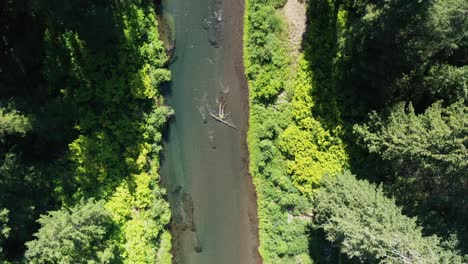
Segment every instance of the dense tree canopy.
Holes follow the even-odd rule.
[[[283,11],[284,0],[246,0],[244,48],[245,72],[249,84],[250,120],[248,136],[250,168],[258,194],[260,251],[265,263],[335,263],[341,255],[323,256],[318,242],[328,239],[352,261],[376,263],[457,263],[468,262],[460,256],[467,252],[468,216],[467,198],[468,144],[468,0],[311,0],[307,1],[307,27],[299,50],[291,51]],[[171,217],[164,190],[159,187],[158,162],[164,124],[173,112],[164,103],[159,87],[172,77],[165,67],[168,56],[159,35],[155,1],[129,0],[110,1],[0,0],[0,261],[43,263],[171,263],[171,237],[166,229]],[[383,184],[377,188],[367,183],[366,179]],[[358,173],[359,181],[343,168]]]
[[[84,199],[94,198],[100,201],[100,205],[116,211],[105,216],[106,221],[112,221],[115,235],[107,237],[119,252],[120,260],[127,263],[139,263],[170,262],[170,236],[165,230],[170,214],[164,191],[158,185],[158,153],[161,148],[161,131],[172,110],[165,106],[159,89],[162,83],[170,80],[170,72],[164,68],[168,57],[159,36],[155,2],[146,0],[105,2],[93,0],[78,1],[22,0],[0,2],[0,204],[9,211],[9,237],[0,241],[7,260],[22,261],[26,242],[33,239],[32,235],[40,228],[36,221],[40,215],[47,215],[47,211],[54,212],[41,218],[42,229],[37,234],[42,237],[29,244],[28,257],[42,263],[50,263],[67,256],[66,262],[75,263],[95,247],[58,248],[45,233],[53,231],[53,222],[63,223],[70,217],[63,208],[73,208]],[[91,228],[98,233],[104,230],[100,223]],[[100,264],[105,255],[89,257]],[[47,245],[49,252],[40,252],[41,245]],[[94,207],[83,206],[93,214]],[[72,241],[71,237],[62,237],[64,241]],[[52,250],[58,252],[63,255],[53,255]],[[94,237],[100,241],[105,237]]]
[[[343,53],[346,60],[343,81],[348,84],[343,93],[357,93],[361,98],[352,103],[367,105],[366,109],[380,107],[389,102],[396,102],[400,100],[411,100],[418,108],[426,106],[431,103],[431,99],[443,99],[455,101],[462,97],[466,98],[466,75],[462,77],[466,70],[466,53],[468,49],[468,17],[466,13],[468,9],[468,3],[463,0],[444,0],[424,1],[397,0],[393,1],[350,1],[346,4],[349,14],[346,46]],[[424,80],[436,79],[440,78],[438,83],[426,85]]]
[[[110,213],[104,206],[104,202],[99,202],[89,201],[85,203],[80,203],[73,207],[50,212],[46,215],[42,215],[38,221],[42,226],[35,235],[36,239],[27,243],[26,260],[30,263],[118,263],[119,254],[116,250],[116,245],[110,244],[110,238],[115,230],[114,224]]]
[[[287,168],[297,188],[304,193],[312,196],[312,190],[320,181],[321,177],[325,174],[332,174],[340,172],[343,168],[347,166],[347,156],[343,142],[339,136],[342,134],[342,127],[339,123],[329,128],[318,115],[314,115],[312,109],[316,109],[316,104],[317,98],[315,94],[316,85],[309,73],[309,66],[306,61],[301,59],[298,66],[294,94],[292,100],[292,120],[286,129],[279,135],[279,147],[287,159]]]
[[[339,254],[324,255],[317,247],[322,233],[339,241],[345,238],[354,239],[354,246],[343,243],[336,245],[350,257],[358,254],[370,263],[385,262],[382,258],[391,255],[391,240],[366,241],[367,224],[371,223],[382,229],[388,226],[387,235],[394,231],[403,234],[408,230],[408,240],[401,244],[404,257],[414,251],[413,260],[417,262],[418,254],[429,256],[429,251],[435,251],[434,263],[456,261],[441,246],[456,237],[461,242],[454,247],[466,253],[467,146],[466,113],[468,70],[468,2],[463,0],[435,0],[421,1],[403,0],[381,1],[356,0],[346,1],[315,0],[307,1],[307,26],[298,56],[284,48],[290,46],[286,24],[288,17],[278,24],[272,10],[281,15],[289,15],[282,7],[283,1],[260,1],[248,0],[246,11],[246,31],[244,40],[246,73],[250,90],[250,121],[249,134],[250,168],[259,197],[260,251],[266,263],[305,263],[314,262],[337,263],[340,258]],[[356,206],[353,225],[345,226],[346,221],[325,230],[322,226],[294,239],[301,242],[308,235],[308,253],[303,251],[288,237],[307,221],[308,216],[336,186],[321,182],[323,175],[339,173],[344,168],[348,168],[362,178],[383,184],[383,191],[352,190],[357,187],[347,175],[337,177],[350,185],[338,187],[343,193],[349,190],[349,200],[378,193],[378,201],[391,208],[378,207],[389,221],[384,227],[362,206],[367,205],[364,201]],[[415,221],[402,215],[401,211],[420,220],[421,226],[417,228]],[[399,209],[385,195],[395,196]],[[304,199],[314,199],[312,206],[304,206]],[[327,185],[317,195],[314,190],[323,184]],[[405,262],[396,256],[388,262]],[[326,215],[320,221],[329,221],[330,215]],[[291,228],[272,228],[289,224]],[[282,76],[280,82],[274,76]],[[392,219],[398,220],[392,227]],[[435,233],[439,238],[430,238]]]
[[[355,131],[363,147],[380,158],[388,173],[385,177],[400,189],[399,201],[411,205],[412,209],[427,216],[427,222],[433,224],[432,228],[449,231],[466,231],[466,223],[468,208],[468,198],[466,194],[468,187],[467,177],[468,163],[468,109],[462,100],[445,108],[439,102],[428,108],[424,114],[417,115],[411,104],[407,106],[403,103],[397,104],[389,110],[389,114],[383,114],[371,113],[369,123],[355,126]]]
[[[454,251],[444,246],[438,237],[423,237],[421,227],[416,225],[416,220],[402,215],[400,208],[396,206],[394,200],[385,197],[382,188],[377,188],[364,181],[357,180],[348,171],[338,175],[324,177],[321,188],[315,193],[314,202],[315,221],[326,233],[327,240],[340,247],[341,252],[362,263],[464,263],[463,258]]]
[[[338,96],[346,120],[351,128],[357,119],[368,123],[354,126],[354,135],[349,135],[353,149],[354,166],[361,175],[386,184],[386,191],[395,194],[398,203],[403,206],[404,212],[423,220],[427,234],[436,233],[445,237],[455,232],[462,241],[467,237],[466,193],[467,185],[467,112],[466,104],[467,96],[468,8],[468,2],[459,0],[409,1],[402,0],[374,3],[370,1],[356,1],[345,4],[347,21],[343,49],[343,56],[337,66],[337,89],[341,92]],[[463,242],[460,247],[466,249]]]

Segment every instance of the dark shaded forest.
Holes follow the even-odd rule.
[[[158,187],[159,177],[157,173],[162,128],[171,111],[163,102],[159,89],[160,84],[170,79],[170,72],[163,68],[168,58],[163,44],[159,39],[154,1],[102,1],[8,0],[0,2],[0,250],[0,262],[57,263],[170,263],[170,235],[165,230],[170,218],[169,206],[164,199],[164,191]]]
[[[396,198],[396,203],[401,206],[405,215],[417,217],[425,235],[436,234],[445,239],[450,240],[457,236],[460,249],[466,254],[468,211],[467,203],[468,177],[468,110],[467,105],[468,85],[468,4],[464,1],[393,1],[386,3],[370,3],[358,1],[351,3],[343,3],[342,10],[346,10],[346,22],[342,41],[342,58],[335,71],[337,101],[345,124],[349,129],[347,139],[350,151],[350,169],[361,178],[365,178],[377,183],[382,183],[388,195]]]

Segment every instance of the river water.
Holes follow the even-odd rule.
[[[166,90],[166,101],[175,111],[175,115],[170,122],[166,137],[160,172],[164,186],[167,190],[172,212],[171,230],[173,237],[173,251],[175,263],[225,264],[236,263],[248,264],[261,262],[258,253],[258,227],[256,211],[256,197],[248,171],[248,158],[245,141],[248,119],[247,87],[243,76],[242,57],[242,28],[243,0],[163,0],[162,11],[166,17],[172,17],[175,28],[175,38],[176,48],[170,68],[172,75],[172,82]],[[231,114],[227,120],[239,129],[234,129],[215,120],[209,115],[209,111],[217,112],[221,97],[226,101],[225,113]]]

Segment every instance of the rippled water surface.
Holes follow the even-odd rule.
[[[172,81],[166,95],[166,101],[175,111],[175,116],[171,121],[167,132],[161,170],[163,184],[166,188],[172,209],[173,252],[175,256],[175,263],[200,263],[204,264],[219,263],[254,263],[255,253],[255,233],[252,227],[255,201],[247,171],[247,160],[244,143],[247,120],[246,96],[241,94],[241,78],[234,62],[237,53],[232,51],[235,47],[227,43],[233,36],[227,36],[230,19],[240,19],[241,14],[225,14],[226,3],[217,2],[212,0],[168,0],[163,2],[163,13],[168,17],[172,16],[175,26],[175,38],[176,48],[170,69],[172,73]],[[218,111],[217,103],[223,99],[227,102],[226,113],[231,114],[228,120],[240,129],[234,129],[218,122],[209,115],[210,111]]]

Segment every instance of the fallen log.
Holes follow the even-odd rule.
[[[215,114],[210,111],[209,112],[211,117],[212,117],[216,120],[228,126],[237,130],[239,129],[234,125],[222,119]]]

